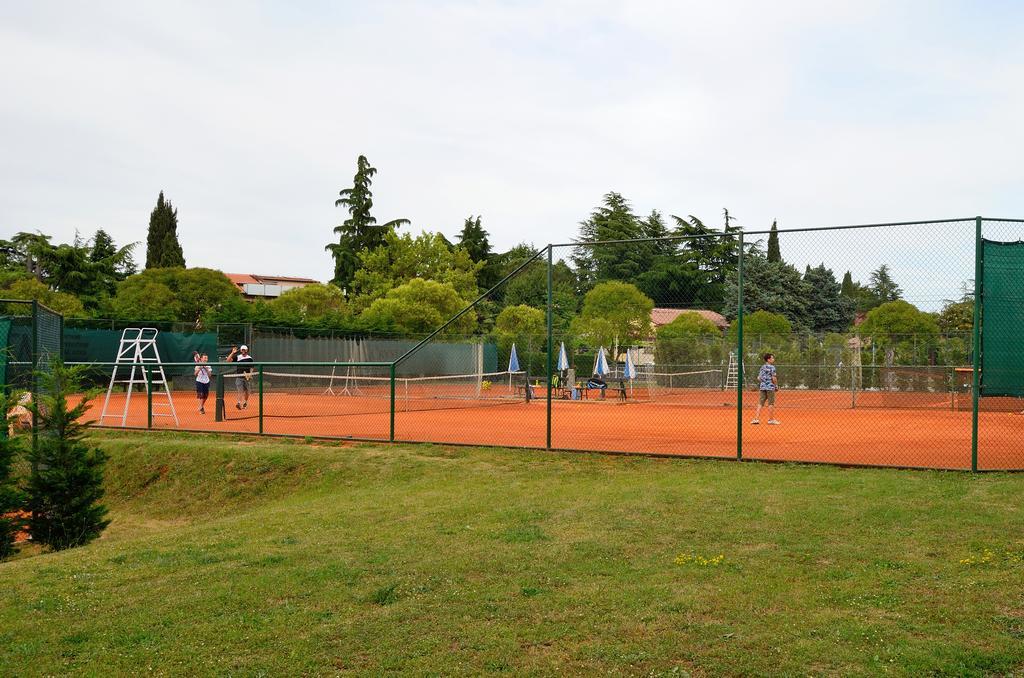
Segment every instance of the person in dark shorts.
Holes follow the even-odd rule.
[[[197,359],[197,364],[194,369],[195,377],[195,385],[198,404],[198,412],[205,415],[205,403],[208,398],[212,372],[212,368],[207,363],[209,357],[205,354],[200,354]]]
[[[771,352],[763,355],[764,363],[759,371],[758,377],[759,387],[759,401],[756,412],[751,424],[760,424],[760,412],[767,402],[769,410],[769,419],[767,423],[771,425],[777,425],[781,423],[775,417],[775,402],[778,389],[778,382],[776,369],[774,365],[775,357]]]
[[[251,390],[252,366],[239,365],[236,371],[236,409],[246,409]],[[254,362],[253,357],[249,354],[247,346],[244,344],[237,348],[233,346],[229,354],[225,362],[250,363]]]

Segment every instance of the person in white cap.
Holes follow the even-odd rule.
[[[246,409],[247,407],[251,388],[250,383],[252,376],[252,367],[239,365],[236,378],[236,409]],[[254,362],[254,358],[249,354],[247,345],[244,344],[239,347],[232,346],[231,352],[226,358],[226,362],[250,363]]]

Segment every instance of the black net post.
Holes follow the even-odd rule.
[[[220,422],[225,420],[224,385],[224,373],[219,373],[215,375],[216,384],[215,387],[215,421]]]

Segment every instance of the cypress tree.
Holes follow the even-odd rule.
[[[777,225],[777,221],[773,220],[767,247],[767,260],[770,262],[781,262],[782,260],[779,242],[778,230]]]
[[[841,286],[841,296],[851,298],[855,296],[856,290],[852,277],[851,272],[847,271],[844,276]]]
[[[185,267],[185,260],[177,235],[177,211],[165,197],[161,190],[155,209],[151,213],[147,238],[147,251],[145,268]]]
[[[110,522],[106,519],[107,509],[98,502],[103,496],[103,470],[107,457],[101,449],[89,447],[83,440],[88,424],[80,421],[89,405],[89,398],[84,398],[74,407],[70,407],[67,399],[68,393],[78,393],[85,366],[67,367],[57,358],[41,376],[45,387],[39,401],[30,405],[41,429],[36,448],[28,456],[32,468],[27,486],[30,532],[34,541],[57,551],[85,544],[98,537]]]

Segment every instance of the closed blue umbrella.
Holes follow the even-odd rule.
[[[558,371],[561,371],[569,369],[569,363],[564,342],[562,342],[558,359],[557,368]]]
[[[632,396],[633,390],[633,381],[636,377],[636,369],[632,361],[629,349],[626,350],[626,358],[624,370],[624,377],[630,381],[630,393]]]
[[[511,349],[508,368],[509,376],[509,391],[512,392],[512,375],[520,371],[519,362],[515,345],[513,342]]]
[[[627,348],[626,354],[626,358],[623,376],[627,379],[632,380],[636,378],[636,371],[635,367],[632,362],[630,351]]]
[[[604,347],[600,347],[597,355],[595,361],[593,373],[597,375],[602,376],[609,373],[607,358]]]

